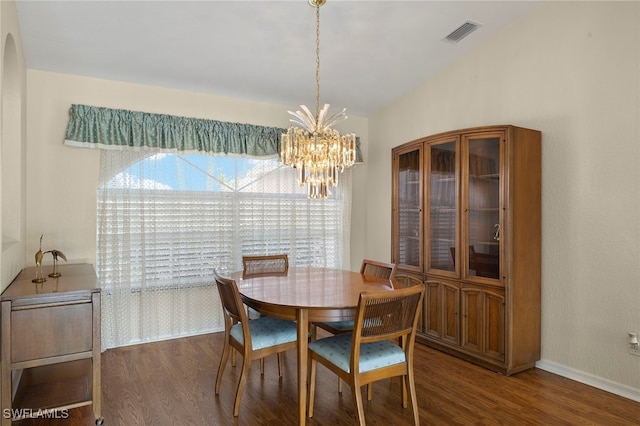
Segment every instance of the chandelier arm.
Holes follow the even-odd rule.
[[[315,124],[315,123],[317,116],[312,115],[312,114],[309,110],[305,105],[300,105],[305,114],[305,117],[307,117],[307,121],[310,123]]]
[[[293,111],[288,111],[289,114],[296,118],[296,121],[289,119],[293,122],[298,122],[303,123],[302,127],[312,132],[316,126],[315,120],[313,116],[306,106],[300,105],[304,112],[300,111],[292,112]]]
[[[348,118],[346,114],[346,108],[345,108],[341,111],[336,113],[325,119],[325,120],[322,124],[322,128],[327,129],[333,126],[336,122],[344,120]]]
[[[325,123],[325,118],[327,114],[329,106],[329,104],[325,104],[323,108],[320,111],[319,115],[316,120],[316,126],[315,130],[318,132],[322,131],[326,127],[324,123]]]
[[[289,121],[293,124],[295,124],[304,129],[305,129],[308,127],[308,123],[305,122],[298,119],[291,118]]]

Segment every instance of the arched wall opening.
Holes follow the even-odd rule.
[[[18,54],[14,38],[11,34],[7,34],[4,43],[2,62],[1,99],[1,141],[0,162],[1,166],[0,183],[0,201],[1,205],[0,220],[2,225],[1,284],[2,290],[6,287],[22,268],[23,256],[22,252],[24,227],[23,177],[22,114],[21,78],[19,69]]]

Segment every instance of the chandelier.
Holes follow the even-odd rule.
[[[284,164],[297,170],[297,182],[300,187],[308,185],[308,199],[328,198],[330,187],[335,187],[338,182],[338,174],[355,163],[356,153],[355,133],[340,135],[338,131],[331,128],[336,122],[346,119],[346,109],[332,115],[328,115],[329,104],[325,104],[320,111],[320,84],[319,80],[320,62],[320,8],[327,0],[308,0],[310,5],[316,8],[316,94],[315,117],[306,106],[300,105],[302,111],[287,112],[294,117],[289,120],[294,124],[281,137],[281,159]]]

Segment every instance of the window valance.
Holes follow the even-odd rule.
[[[281,128],[168,115],[73,104],[70,109],[70,116],[65,139],[65,145],[80,147],[120,150],[124,149],[183,152],[230,154],[255,157],[278,157],[280,150],[280,136],[287,129]],[[356,141],[357,162],[362,162],[359,137]]]

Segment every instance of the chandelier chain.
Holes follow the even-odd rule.
[[[320,70],[320,3],[316,7],[316,94],[315,117],[317,122],[319,115],[320,93],[320,76],[319,78]]]

